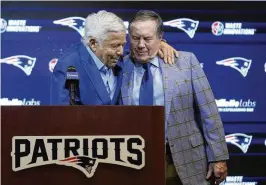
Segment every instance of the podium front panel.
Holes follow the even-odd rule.
[[[160,106],[55,106],[47,106],[37,107],[33,106],[21,107],[13,106],[11,107],[2,107],[1,128],[1,165],[2,169],[1,176],[1,185],[8,185],[78,185],[163,185],[165,181],[164,146],[164,107]],[[115,145],[124,147],[115,147],[117,151],[113,151],[103,154],[104,148],[109,147],[110,139],[105,139],[118,136],[124,136],[133,137],[132,142],[136,136],[144,139],[144,158],[141,162],[146,164],[140,169],[128,167],[129,162],[137,158],[140,153],[132,148],[141,143],[130,143],[128,139],[117,141]],[[87,162],[87,157],[82,152],[82,156],[78,156],[74,153],[76,145],[72,146],[74,142],[80,149],[75,151],[89,151],[87,156],[97,155],[100,159],[95,158],[94,162],[101,161],[97,163],[97,167],[92,177],[87,177],[83,172],[75,167],[89,171],[90,163],[88,167],[81,165],[83,159]],[[70,165],[47,164],[38,166],[45,158],[48,163],[53,156],[55,160],[62,161],[62,159],[69,160],[68,162],[78,164],[74,167]],[[59,154],[60,148],[68,148],[68,153],[73,155],[60,158]],[[113,158],[120,159],[112,164],[103,161],[108,158]],[[26,169],[15,171],[12,168],[12,162],[14,169],[18,169],[24,166]],[[69,145],[65,143],[70,141],[66,137],[74,138]],[[96,140],[90,138],[98,138],[100,145],[95,145]],[[34,167],[27,168],[28,165],[38,165]],[[126,149],[132,152],[132,156],[128,151],[121,151]],[[100,148],[99,153],[93,152]],[[25,139],[29,143],[23,143]],[[21,149],[15,153],[14,150]],[[55,140],[61,137],[62,140]],[[37,144],[37,140],[42,142]],[[13,140],[13,150],[12,147],[12,138]],[[50,153],[55,152],[54,156]],[[114,147],[114,138],[112,144]],[[107,156],[109,155],[118,155],[116,156]],[[47,141],[50,142],[48,147]],[[60,142],[64,141],[64,145]],[[73,150],[69,149],[70,146]]]

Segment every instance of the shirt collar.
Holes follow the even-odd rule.
[[[158,68],[159,68],[159,60],[157,56],[156,56],[149,61],[153,66],[154,66]],[[142,67],[142,64],[139,62],[135,62],[135,66],[138,67]]]
[[[158,68],[159,68],[159,61],[157,56],[156,56],[149,62],[151,63]]]

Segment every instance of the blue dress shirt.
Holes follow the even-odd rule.
[[[153,105],[159,105],[164,106],[164,98],[163,79],[162,74],[159,63],[158,57],[154,57],[150,62],[152,64],[150,68],[153,78],[153,90],[154,94],[153,101]],[[136,62],[134,66],[133,78],[133,87],[131,93],[132,91],[132,105],[139,105],[139,103],[140,89],[142,80],[145,70],[143,68],[141,63]]]
[[[105,66],[99,59],[92,51],[89,47],[85,45],[89,53],[93,59],[97,67],[100,72],[102,79],[106,87],[106,89],[110,96],[111,101],[112,100],[116,89],[117,83],[117,79],[115,75],[114,74],[112,69]]]

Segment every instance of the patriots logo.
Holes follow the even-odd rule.
[[[231,67],[235,69],[239,72],[245,77],[247,76],[249,68],[250,68],[252,60],[250,60],[240,57],[232,57],[234,58],[229,58],[224,60],[218,61],[215,63],[218,65],[222,65]]]
[[[98,165],[98,163],[96,159],[85,156],[73,156],[75,157],[71,157],[58,161],[57,164],[61,165],[70,166],[76,168],[80,170],[89,178],[93,176],[96,169]]]
[[[54,68],[58,61],[58,59],[57,58],[53,58],[49,63],[49,68],[50,72],[53,72]]]
[[[53,21],[54,24],[60,25],[67,26],[77,31],[82,37],[85,36],[85,23],[86,19],[82,17],[70,17],[66,18]],[[127,21],[125,21],[123,22],[126,28],[128,28],[129,22]],[[127,32],[128,34],[128,31]]]
[[[70,17],[66,18],[53,21],[54,24],[63,25],[63,26],[67,26],[75,30],[83,37],[85,33],[84,34],[85,28],[85,18],[79,17]]]
[[[245,77],[247,76],[248,70],[249,70],[251,66],[252,60],[250,60],[240,57],[231,57],[233,58],[224,59],[226,60],[217,61],[216,64],[218,65],[222,65],[231,67],[235,69],[239,72]]]
[[[233,133],[235,134],[226,135],[225,138],[227,143],[230,143],[238,147],[242,150],[243,153],[246,153],[250,145],[252,138],[253,137],[245,134],[239,133]]]
[[[190,38],[193,38],[198,27],[199,23],[199,21],[197,21],[187,18],[179,18],[181,19],[177,19],[170,21],[169,21],[162,23],[166,26],[176,27],[176,28],[180,29],[186,33]]]
[[[34,58],[24,55],[15,55],[17,56],[13,56],[2,59],[0,61],[1,65],[3,63],[13,65],[21,69],[27,76],[31,75],[32,70],[35,65],[36,61],[36,58]]]

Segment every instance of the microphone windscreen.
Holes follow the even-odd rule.
[[[75,67],[74,66],[70,66],[67,68],[66,79],[67,80],[79,80],[79,77],[78,72],[77,72]]]

